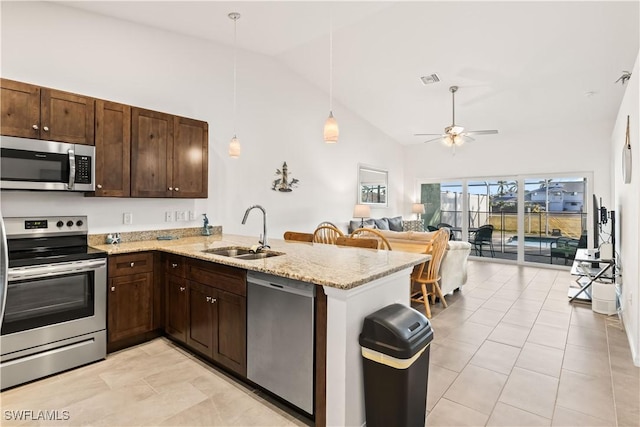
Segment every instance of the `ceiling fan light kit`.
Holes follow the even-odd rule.
[[[459,90],[458,86],[451,86],[449,89],[452,95],[452,125],[445,127],[444,134],[429,134],[425,133],[413,134],[416,136],[437,136],[437,138],[427,139],[425,143],[437,141],[441,141],[445,145],[452,148],[455,155],[455,147],[463,144],[467,141],[475,141],[469,135],[478,135],[497,134],[498,130],[489,130],[465,131],[463,126],[456,125],[455,120],[455,93]]]

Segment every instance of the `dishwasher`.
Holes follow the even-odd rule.
[[[247,277],[247,378],[256,384],[312,415],[314,403],[314,315],[315,286],[308,283],[256,272],[248,272]]]

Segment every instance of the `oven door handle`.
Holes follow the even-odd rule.
[[[81,273],[79,272],[92,271],[101,268],[106,268],[106,259],[98,259],[100,260],[82,261],[46,265],[44,266],[24,267],[10,268],[8,271],[8,282],[25,279],[41,278],[46,277],[66,274]]]

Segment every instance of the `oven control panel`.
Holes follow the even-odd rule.
[[[47,216],[45,217],[3,217],[5,224],[7,236],[9,238],[64,235],[84,235],[88,234],[87,216]]]

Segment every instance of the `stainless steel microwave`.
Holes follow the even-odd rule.
[[[6,136],[0,136],[0,163],[1,189],[34,190],[80,191],[84,192],[95,191],[95,147],[93,146]]]

